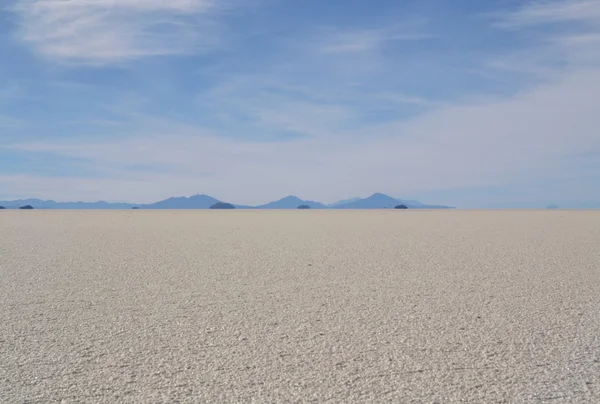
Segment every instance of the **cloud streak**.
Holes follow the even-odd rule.
[[[514,51],[497,55],[486,63],[484,67],[520,74],[544,81],[560,80],[563,76],[579,69],[595,69],[600,67],[600,0],[553,0],[528,2],[518,9],[510,12],[492,14],[494,27],[521,35],[522,47]]]
[[[396,41],[414,41],[432,37],[431,35],[424,33],[423,28],[424,22],[420,20],[415,21],[386,28],[368,29],[339,30],[331,32],[326,32],[320,39],[319,52],[326,54],[359,53],[364,52],[379,51],[382,47],[388,43]]]
[[[53,60],[82,64],[103,65],[121,62],[148,56],[173,55],[197,52],[217,46],[216,26],[210,17],[224,6],[223,0],[18,0],[12,9],[18,15],[20,26],[17,38],[31,45],[38,54]]]
[[[296,139],[285,142],[254,142],[217,137],[199,129],[178,135],[168,132],[132,135],[122,140],[107,140],[94,143],[44,142],[14,143],[4,147],[19,152],[44,152],[66,157],[87,159],[96,169],[113,170],[114,181],[128,185],[111,189],[105,179],[89,179],[90,183],[98,182],[95,197],[117,200],[146,201],[179,194],[190,194],[189,190],[211,193],[238,203],[257,203],[289,193],[329,202],[341,197],[379,191],[397,195],[425,190],[504,185],[548,179],[572,179],[593,175],[597,167],[573,163],[572,156],[578,153],[600,153],[600,139],[597,135],[598,119],[595,102],[600,84],[600,72],[580,72],[576,75],[566,77],[559,83],[545,85],[512,98],[493,102],[442,107],[412,119],[384,124],[373,124],[363,129],[337,133],[336,137],[325,136]],[[170,174],[159,175],[151,172],[127,170],[130,165],[153,166],[170,164]],[[7,190],[14,187],[6,183]]]
[[[500,27],[518,29],[545,24],[566,23],[572,22],[579,23],[587,23],[594,24],[600,20],[600,2],[596,0],[548,0],[546,1],[537,1],[527,3],[517,11],[506,14],[496,25]]]

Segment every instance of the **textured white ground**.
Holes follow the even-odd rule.
[[[4,211],[0,212],[0,403],[93,402],[318,402],[475,403],[600,402],[600,212],[555,211],[499,212],[472,211],[379,211]]]

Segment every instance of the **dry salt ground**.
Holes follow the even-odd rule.
[[[162,402],[215,402],[448,403],[600,403],[600,211],[136,211],[0,211],[0,403]]]

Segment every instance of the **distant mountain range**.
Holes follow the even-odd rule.
[[[306,205],[313,209],[326,209],[327,206],[319,202],[303,200],[295,196],[288,196],[277,201],[271,202],[267,204],[258,206],[255,208],[262,209],[295,209],[302,205]]]
[[[334,209],[372,209],[393,208],[400,204],[406,205],[408,208],[415,209],[450,209],[451,207],[439,205],[426,205],[417,201],[397,199],[381,193],[376,193],[367,198],[359,198],[351,200],[350,201],[333,206]]]
[[[129,209],[140,205],[125,203],[111,203],[103,201],[91,202],[58,202],[51,200],[29,199],[21,199],[23,200],[4,201],[0,201],[0,205],[1,205],[8,209],[18,208],[22,206],[30,205],[37,209]]]
[[[48,200],[31,199],[8,201],[0,201],[0,205],[10,209],[14,209],[26,205],[30,205],[37,209],[130,209],[134,208],[145,209],[208,209],[215,204],[222,201],[207,195],[200,194],[189,197],[174,197],[148,204],[112,203],[102,201],[94,202],[59,202]],[[279,200],[258,206],[234,205],[237,209],[296,209],[301,205],[306,205],[313,209],[376,209],[393,208],[401,203],[412,209],[449,209],[453,207],[438,205],[426,205],[417,201],[397,199],[381,193],[377,193],[365,198],[355,198],[344,200],[328,206],[320,202],[304,200],[295,196],[288,196]]]
[[[335,207],[340,205],[344,205],[348,203],[354,202],[359,200],[362,198],[356,197],[354,198],[352,198],[338,201],[332,204],[326,205],[329,207]]]
[[[161,201],[146,205],[138,205],[142,208],[149,209],[207,209],[219,202],[223,202],[207,195],[195,195],[190,197],[174,197]]]

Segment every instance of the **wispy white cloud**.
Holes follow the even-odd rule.
[[[20,29],[17,35],[21,40],[31,45],[35,51],[44,56],[55,60],[86,64],[105,64],[124,61],[146,56],[181,54],[196,52],[215,46],[218,40],[215,30],[216,26],[210,17],[224,6],[224,0],[24,0],[17,0],[12,9],[19,17]]]
[[[425,30],[425,21],[421,19],[411,19],[401,24],[397,24],[392,26],[366,29],[335,29],[331,28],[322,30],[318,38],[318,51],[325,54],[356,53],[378,51],[388,43],[396,41],[412,41],[419,40],[431,37],[431,33]]]
[[[448,103],[442,101],[438,101],[421,97],[399,93],[383,93],[376,96],[379,98],[386,101],[390,102],[394,104],[399,104],[412,105],[427,108],[435,108],[448,105]]]
[[[67,157],[84,158],[95,166],[116,169],[114,181],[128,185],[111,188],[111,180],[90,178],[86,187],[95,188],[94,198],[109,198],[119,200],[145,201],[173,195],[206,192],[239,203],[257,203],[289,193],[327,201],[350,195],[361,195],[377,191],[400,195],[421,190],[505,185],[551,179],[577,178],[594,175],[595,166],[575,164],[571,156],[578,153],[600,153],[600,138],[596,135],[600,123],[597,112],[596,100],[600,84],[600,71],[579,72],[557,83],[551,83],[510,98],[487,103],[445,106],[408,120],[372,125],[331,136],[309,137],[282,142],[255,142],[218,137],[200,129],[185,131],[173,124],[174,132],[146,133],[92,143],[42,141],[4,145],[8,149],[29,152],[45,152]],[[126,170],[129,165],[152,166],[170,164],[172,171],[164,175]],[[68,194],[67,181],[59,182],[54,195]],[[12,190],[17,184],[5,183],[5,189]],[[35,191],[35,182],[29,190]]]
[[[518,9],[508,12],[493,14],[495,28],[508,30],[521,35],[523,46],[512,51],[496,55],[484,64],[484,68],[501,70],[525,75],[535,79],[546,80],[560,80],[564,74],[580,69],[600,68],[600,0],[548,0],[526,2]]]
[[[502,19],[496,23],[497,26],[505,28],[522,28],[544,24],[573,22],[594,24],[600,20],[600,2],[597,0],[547,0],[545,1],[535,1],[525,2],[523,6],[516,11],[504,14]]]

